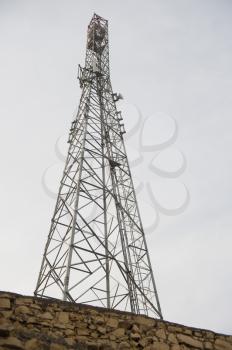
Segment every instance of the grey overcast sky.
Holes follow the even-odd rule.
[[[126,128],[130,131],[138,117],[134,104],[138,106],[145,121],[142,138],[145,143],[156,144],[161,134],[169,130],[172,120],[168,116],[175,118],[178,126],[177,140],[168,149],[179,150],[186,156],[187,168],[177,179],[168,179],[151,173],[147,159],[153,156],[152,152],[141,151],[135,137],[127,140],[128,152],[131,157],[144,156],[144,161],[131,169],[139,184],[149,183],[164,206],[169,207],[182,195],[184,183],[189,193],[190,201],[185,211],[175,216],[161,214],[158,226],[147,237],[164,318],[171,321],[231,334],[232,330],[232,256],[231,217],[232,199],[231,129],[232,91],[232,2],[228,0],[127,0],[123,1],[89,0],[0,0],[0,114],[1,118],[0,139],[1,172],[0,223],[0,271],[1,289],[31,295],[34,290],[55,201],[48,196],[41,183],[44,172],[49,166],[46,179],[48,184],[56,193],[63,163],[55,155],[55,143],[60,136],[65,139],[80,98],[80,89],[76,79],[78,64],[84,62],[87,26],[94,12],[109,20],[110,39],[111,73],[113,88],[124,95],[123,107]],[[143,226],[148,227],[155,211],[150,215],[142,208]],[[174,157],[169,154],[165,165],[167,172]],[[60,148],[66,152],[61,140]],[[164,117],[160,124],[160,115]]]

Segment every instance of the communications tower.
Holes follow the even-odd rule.
[[[44,297],[61,298],[71,302],[91,304],[97,306],[102,306],[111,309],[118,309],[162,318],[161,310],[136,197],[123,138],[125,132],[121,114],[116,107],[116,103],[122,96],[113,92],[110,79],[109,60],[108,21],[95,14],[88,27],[85,66],[79,68],[78,76],[82,92],[78,113],[71,126],[68,143],[69,147],[65,166],[61,181],[56,204],[44,253],[35,293],[36,296]]]

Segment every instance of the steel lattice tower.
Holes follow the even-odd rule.
[[[142,224],[123,139],[124,129],[121,114],[116,108],[116,101],[122,96],[113,93],[110,78],[109,63],[108,22],[95,13],[88,27],[86,58],[84,68],[79,67],[79,79],[82,92],[78,113],[70,128],[68,154],[59,190],[58,196],[44,253],[35,293],[37,296],[62,298],[71,302],[86,303],[114,309],[114,308],[162,318],[161,310]]]

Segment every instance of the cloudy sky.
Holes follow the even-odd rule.
[[[101,0],[87,1],[67,0],[0,0],[0,115],[1,119],[0,138],[1,165],[0,180],[1,191],[0,204],[0,271],[1,289],[31,295],[34,290],[55,201],[45,188],[42,179],[51,192],[56,192],[63,165],[61,154],[65,154],[66,148],[64,143],[80,97],[80,89],[76,79],[78,64],[84,62],[87,25],[94,12],[109,20],[110,38],[111,76],[114,89],[125,96],[120,108],[124,111],[123,117],[128,131],[127,146],[137,190],[163,313],[166,320],[232,334],[231,298],[232,290],[232,222],[231,213],[232,203],[231,126],[232,51],[231,30],[232,2],[228,0],[127,0],[123,1]],[[151,233],[150,228],[159,216],[159,221]],[[182,206],[177,216],[173,210]],[[189,203],[184,204],[189,195]]]

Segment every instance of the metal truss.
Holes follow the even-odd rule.
[[[59,190],[58,196],[36,288],[35,295],[43,297],[55,297],[74,302],[91,304],[108,308],[130,311],[139,314],[152,315],[162,319],[162,315],[142,224],[123,139],[124,129],[121,114],[116,108],[116,102],[121,96],[113,92],[110,79],[109,63],[108,22],[95,14],[92,19],[88,28],[86,59],[84,68],[79,67],[79,79],[82,92],[78,113],[70,128],[68,154]]]

